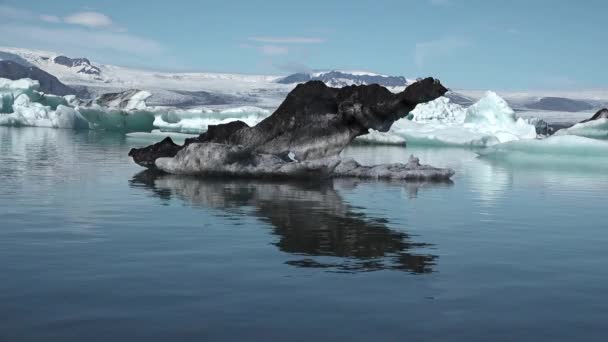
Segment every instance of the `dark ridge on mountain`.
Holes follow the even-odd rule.
[[[62,83],[54,76],[45,71],[33,66],[27,67],[13,61],[3,60],[0,63],[0,77],[12,80],[18,80],[24,78],[29,78],[33,80],[37,80],[40,84],[40,91],[49,94],[57,95],[61,96],[73,94],[76,95],[78,92],[74,89]]]
[[[68,67],[82,67],[76,73],[81,73],[100,76],[101,70],[97,67],[92,65],[89,59],[85,58],[72,58],[65,56],[58,56],[53,59],[54,63]]]
[[[29,67],[33,67],[34,65],[25,59],[18,55],[12,53],[1,51],[0,52],[0,60],[12,61],[24,66]]]
[[[330,71],[325,73],[317,73],[313,74],[307,73],[298,73],[287,76],[276,81],[278,83],[285,84],[304,83],[308,81],[315,80],[321,81],[330,86],[335,87],[342,87],[350,85],[361,85],[378,84],[387,87],[399,87],[408,85],[406,78],[402,76],[387,76],[368,74],[354,74],[346,72],[336,71]]]
[[[475,103],[475,100],[461,94],[450,91],[444,95],[446,97],[450,99],[450,102],[463,106],[467,107],[470,106]]]
[[[530,109],[545,110],[559,111],[574,112],[590,110],[595,107],[591,104],[582,100],[577,100],[559,97],[544,97],[538,100],[538,101],[526,104],[525,107]]]

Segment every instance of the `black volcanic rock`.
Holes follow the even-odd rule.
[[[231,135],[237,131],[243,128],[250,128],[246,123],[237,120],[225,124],[215,125],[209,125],[207,131],[195,138],[190,138],[186,139],[185,144],[210,142],[221,143],[225,144],[229,142]]]
[[[608,119],[608,108],[603,108],[594,114],[591,118],[581,121],[581,123],[587,122],[604,118]]]
[[[95,75],[100,76],[101,70],[97,67],[92,65],[90,61],[86,58],[72,58],[65,56],[58,56],[53,59],[54,63],[68,67],[81,67],[81,69],[76,72],[81,73]]]
[[[7,60],[15,62],[24,66],[29,67],[34,66],[34,65],[22,57],[16,54],[4,51],[0,51],[0,60]]]
[[[290,75],[289,75],[278,80],[275,82],[282,84],[283,84],[304,83],[309,81],[312,80],[311,75],[306,73],[298,73]]]
[[[73,94],[77,94],[77,91],[61,82],[54,76],[45,71],[33,66],[27,67],[13,61],[3,60],[0,63],[0,77],[12,80],[16,80],[24,78],[29,78],[33,80],[37,80],[40,84],[40,91],[49,94],[57,95],[61,96]]]
[[[154,162],[157,158],[166,157],[173,157],[183,146],[174,143],[171,138],[168,137],[159,142],[144,148],[138,149],[131,149],[128,155],[132,157],[135,162],[140,165],[149,168],[155,169]]]
[[[183,147],[196,142],[216,143],[243,147],[239,153],[264,154],[277,156],[284,158],[288,155],[299,161],[313,160],[336,156],[357,136],[367,134],[370,128],[386,133],[396,120],[404,117],[420,103],[431,101],[445,94],[447,90],[437,79],[426,78],[411,85],[402,92],[396,94],[379,85],[350,86],[342,88],[330,88],[320,81],[311,81],[299,85],[289,93],[284,101],[273,114],[255,126],[249,127],[241,122],[210,126],[209,131],[194,139],[189,139]],[[132,149],[129,153],[140,166],[149,167],[155,165],[155,158],[174,156],[179,150],[172,141],[165,139],[160,143],[140,149]]]

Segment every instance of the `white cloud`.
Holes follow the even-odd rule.
[[[323,43],[327,40],[317,37],[299,37],[295,36],[287,37],[258,36],[254,37],[249,37],[248,40],[256,42],[274,44],[308,44]]]
[[[80,25],[92,28],[99,28],[110,27],[114,25],[114,24],[111,18],[102,13],[96,12],[78,12],[65,17],[63,19],[64,22],[69,24]]]
[[[39,16],[40,20],[50,23],[59,23],[62,21],[60,17],[53,15],[49,15],[43,14]]]
[[[467,38],[448,37],[440,39],[415,44],[415,63],[419,68],[424,66],[426,62],[439,58],[447,57],[459,50],[469,47],[471,43]]]
[[[274,45],[267,44],[260,47],[261,50],[264,55],[271,56],[284,55],[288,54],[289,50],[287,47]]]

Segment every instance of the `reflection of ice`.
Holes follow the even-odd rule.
[[[136,175],[130,182],[133,187],[141,187],[151,190],[154,195],[166,199],[175,197],[196,206],[203,206],[225,211],[256,216],[272,225],[273,231],[279,238],[276,244],[281,250],[302,257],[286,262],[291,265],[301,267],[318,267],[347,272],[354,272],[390,269],[418,273],[432,272],[436,257],[428,254],[418,254],[413,251],[429,244],[412,242],[408,234],[388,228],[385,220],[366,216],[357,212],[345,202],[335,189],[333,183],[303,183],[299,182],[285,183],[257,181],[243,181],[195,178],[171,175],[157,175],[147,170]],[[343,181],[340,186],[356,186],[355,182]],[[410,183],[412,190],[415,185]]]
[[[90,166],[99,163],[99,159],[103,159],[104,163],[123,162],[124,150],[115,147],[121,143],[120,135],[113,135],[107,140],[103,137],[98,137],[92,132],[85,131],[78,133],[72,131],[41,128],[16,128],[0,127],[0,152],[3,156],[0,166],[0,183],[2,187],[0,198],[11,200],[16,197],[23,199],[27,203],[41,203],[40,207],[23,206],[19,215],[38,215],[42,219],[47,216],[56,223],[45,227],[45,231],[64,231],[69,228],[71,233],[96,235],[91,229],[99,224],[94,220],[96,207],[89,202],[71,200],[82,195],[82,188],[97,186],[107,178],[102,177],[102,171]],[[42,210],[47,205],[58,209],[51,212]],[[41,189],[45,189],[44,195],[40,197]],[[70,203],[69,207],[64,203]],[[30,196],[40,196],[35,198]]]
[[[353,157],[365,164],[372,164],[402,162],[411,154],[418,156],[422,160],[438,167],[448,167],[455,170],[454,182],[458,184],[465,181],[472,191],[476,194],[480,202],[487,206],[493,206],[495,201],[501,198],[509,186],[510,176],[505,170],[479,158],[473,150],[464,148],[416,147],[378,146],[358,146],[346,149],[342,154],[346,157]],[[407,197],[412,197],[411,190]]]

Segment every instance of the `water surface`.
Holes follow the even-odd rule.
[[[424,163],[455,168],[453,183],[438,184],[341,180],[318,182],[282,182],[223,179],[201,179],[148,173],[131,162],[126,153],[141,142],[117,134],[83,131],[0,127],[0,341],[105,341],[113,339],[134,341],[269,340],[380,340],[514,340],[604,340],[607,333],[608,301],[604,296],[608,287],[608,239],[606,205],[608,178],[602,164],[572,168],[481,159],[472,150],[352,146],[344,153],[366,163],[404,161],[414,152]]]

